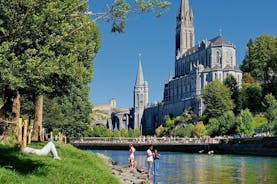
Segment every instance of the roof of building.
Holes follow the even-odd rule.
[[[233,44],[232,44],[226,40],[220,35],[210,40],[208,41],[210,41],[212,46],[219,45],[233,46]]]
[[[233,70],[234,68],[229,65],[226,65],[224,69],[225,70]]]
[[[234,65],[234,70],[237,72],[241,72],[242,74],[242,72],[239,67],[235,66]]]

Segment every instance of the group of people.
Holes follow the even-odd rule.
[[[147,164],[147,170],[150,177],[151,170],[153,174],[154,175],[158,175],[158,171],[159,165],[160,154],[158,152],[156,148],[153,153],[153,145],[150,145],[146,152],[147,152],[147,156],[146,160]],[[136,150],[133,145],[134,144],[129,144],[129,153],[130,155],[128,159],[129,167],[134,168],[136,167],[135,159],[134,158],[134,154]]]

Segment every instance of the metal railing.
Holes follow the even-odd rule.
[[[228,139],[230,139],[233,137],[213,137],[215,138],[207,137],[203,137],[199,138],[195,137],[196,138],[182,137],[161,137],[161,138],[146,136],[142,136],[140,137],[135,138],[115,137],[90,137],[74,138],[70,138],[70,143],[76,143],[80,144],[85,143],[109,143],[120,144],[118,143],[127,144],[131,143],[136,144],[215,144],[220,143],[220,141]]]

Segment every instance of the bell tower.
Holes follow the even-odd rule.
[[[137,70],[136,82],[134,88],[134,129],[138,129],[142,130],[142,125],[141,121],[145,107],[146,108],[148,104],[148,85],[147,81],[144,81],[142,67],[140,59],[139,58],[138,72]]]

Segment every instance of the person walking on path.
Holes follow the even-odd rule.
[[[146,159],[147,163],[148,177],[150,177],[150,173],[152,169],[153,161],[153,152],[152,154],[153,147],[154,146],[150,145],[148,150],[147,151],[147,161]]]
[[[153,163],[153,173],[154,175],[158,175],[159,161],[160,155],[157,150],[158,149],[155,149],[153,155],[154,162]]]
[[[134,144],[129,144],[130,150],[129,148],[129,153],[130,155],[128,161],[129,159],[129,167],[134,168],[136,167],[135,163],[134,154],[136,150],[135,149],[133,145]]]

